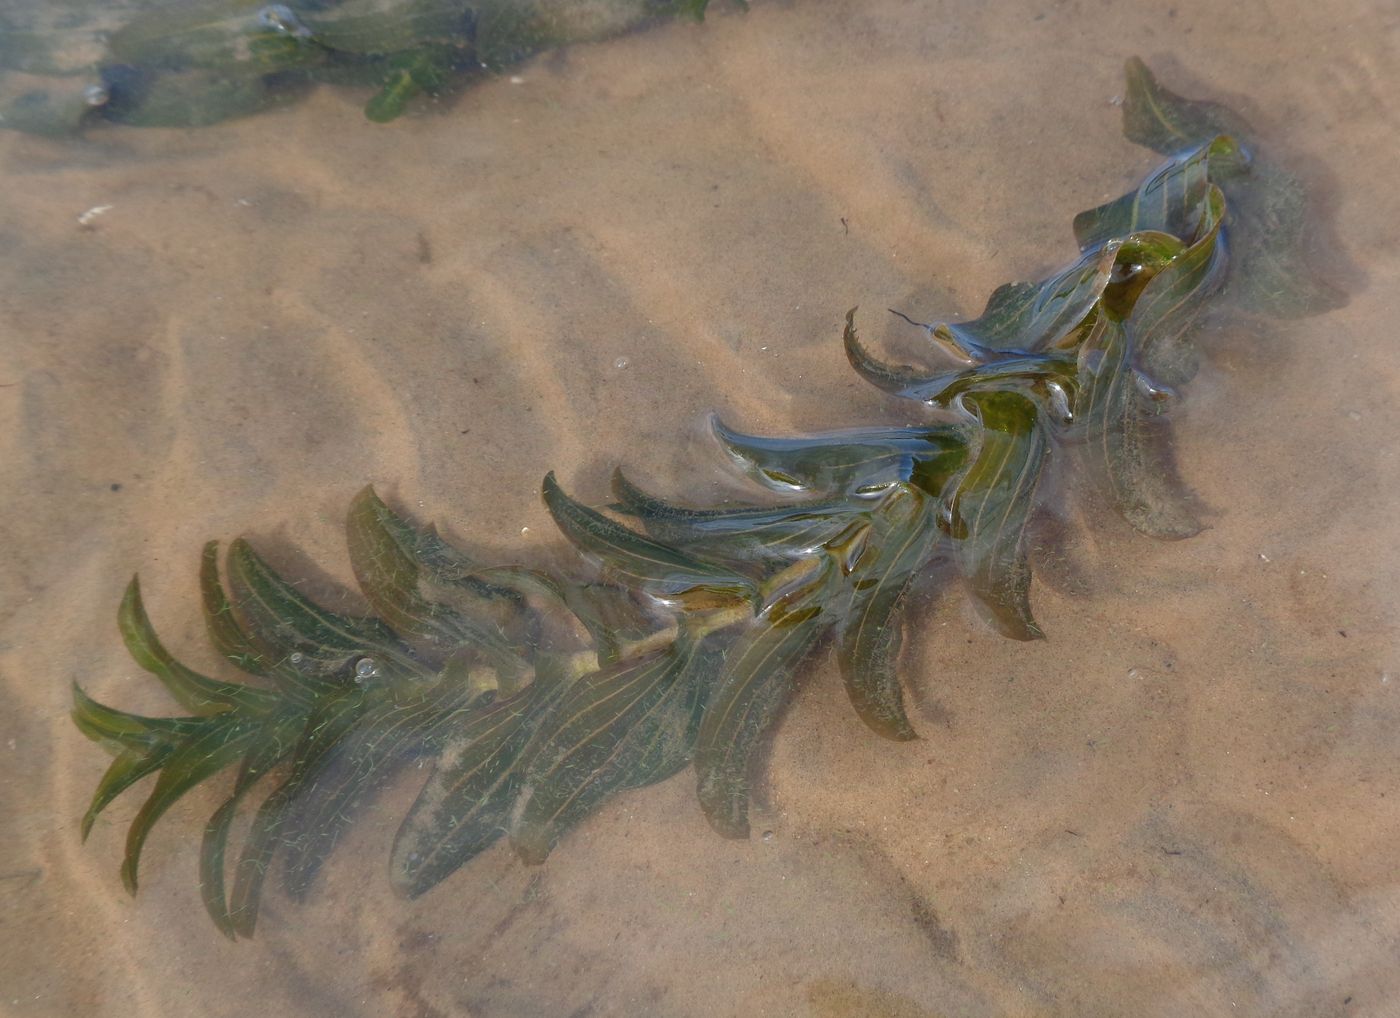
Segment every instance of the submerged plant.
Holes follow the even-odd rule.
[[[348,543],[354,573],[375,616],[346,615],[316,604],[270,568],[246,541],[205,547],[201,576],[204,614],[214,647],[250,680],[222,682],[186,669],[156,639],[133,579],[118,616],[128,650],[188,712],[182,717],[146,718],[102,706],[75,688],[75,723],[115,755],[82,822],[84,835],[112,799],[149,774],[157,779],[129,829],[122,878],[134,893],[144,840],[165,810],[193,787],[228,769],[233,784],[205,826],[199,880],[207,911],[228,936],[252,935],[265,878],[279,856],[289,894],[302,896],[360,806],[406,761],[431,761],[431,771],[391,849],[392,881],[410,897],[425,892],[504,835],[525,862],[540,863],[567,832],[616,792],[661,781],[693,765],[700,807],[720,835],[747,837],[751,764],[813,650],[829,636],[855,713],[874,733],[896,742],[915,738],[898,675],[902,612],[934,559],[950,563],[996,630],[1022,641],[1042,635],[1032,613],[1026,533],[1042,478],[1062,455],[1079,457],[1129,524],[1153,538],[1187,538],[1200,528],[1171,456],[1166,412],[1195,367],[1191,336],[1206,299],[1228,284],[1257,309],[1272,292],[1286,315],[1326,310],[1337,295],[1301,272],[1297,228],[1276,225],[1298,187],[1278,170],[1263,170],[1231,115],[1166,93],[1137,60],[1129,62],[1125,132],[1170,156],[1134,190],[1073,220],[1079,259],[1045,280],[1002,285],[975,321],[926,325],[932,367],[887,364],[865,349],[849,312],[843,341],[852,367],[880,388],[930,407],[928,423],[783,439],[752,437],[714,421],[716,439],[735,465],[780,501],[701,509],[660,500],[617,473],[606,512],[573,500],[549,474],[541,494],[560,531],[596,569],[579,577],[479,562],[397,514],[367,487],[349,508]],[[236,860],[225,858],[236,813],[252,797],[260,798]],[[1256,274],[1226,277],[1228,231],[1234,260]]]
[[[483,69],[496,72],[548,48],[611,37],[675,15],[702,20],[710,0],[289,0],[265,4],[259,0],[70,0],[66,3],[9,5],[0,0],[0,126],[39,134],[68,135],[97,120],[137,126],[182,127],[206,125],[288,101],[314,83],[364,85],[377,89],[364,108],[373,121],[393,120],[420,94],[440,95]]]

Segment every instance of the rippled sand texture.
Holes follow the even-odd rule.
[[[543,58],[437,112],[375,127],[344,92],[212,130],[95,132],[82,144],[0,136],[0,549],[0,816],[0,1011],[16,1015],[657,1015],[966,1016],[1395,1015],[1400,993],[1400,698],[1396,302],[1400,202],[1393,184],[1400,97],[1400,20],[1391,4],[1046,3],[778,2]],[[1044,541],[1034,597],[1047,642],[1003,641],[978,623],[957,590],[932,607],[905,651],[922,742],[884,744],[853,719],[831,665],[815,667],[775,740],[752,843],[724,842],[706,828],[688,775],[617,799],[532,870],[499,846],[418,902],[397,901],[385,875],[388,841],[419,780],[409,773],[349,835],[305,907],[273,894],[254,942],[226,943],[199,908],[195,853],[212,792],[181,802],[149,843],[139,900],[125,897],[116,875],[133,797],[111,809],[82,848],[77,821],[107,759],[67,722],[70,681],[123,708],[163,713],[171,706],[123,652],[113,620],[124,583],[138,569],[156,627],[181,657],[213,669],[197,611],[196,562],[204,539],[248,534],[294,576],[350,582],[340,519],[354,491],[371,479],[400,507],[476,544],[538,552],[556,543],[536,492],[545,470],[595,500],[614,461],[656,491],[695,492],[712,459],[698,427],[708,409],[759,433],[897,420],[909,412],[854,378],[839,349],[841,315],[856,302],[872,342],[910,336],[879,309],[972,313],[1000,281],[1030,277],[1073,256],[1070,216],[1120,193],[1158,158],[1123,141],[1113,100],[1129,54],[1141,52],[1173,90],[1235,102],[1317,188],[1359,273],[1346,309],[1302,324],[1218,324],[1179,421],[1181,467],[1211,510],[1211,529],[1186,543],[1158,544],[1080,509]],[[111,205],[84,230],[79,213]]]

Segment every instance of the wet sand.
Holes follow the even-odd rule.
[[[352,94],[324,89],[293,107],[207,130],[94,132],[82,144],[0,135],[0,547],[0,755],[0,1011],[16,1015],[662,1015],[961,1016],[1394,1015],[1400,1007],[1400,689],[1396,305],[1400,200],[1391,182],[1400,107],[1400,18],[1384,4],[993,4],[807,1],[755,7],[545,57],[425,115],[369,125]],[[139,569],[150,615],[171,650],[195,666],[216,668],[199,619],[196,572],[202,541],[247,534],[293,576],[350,583],[341,522],[350,497],[369,480],[397,506],[471,544],[537,555],[558,544],[536,492],[547,469],[584,497],[601,501],[614,462],[654,491],[693,495],[718,460],[701,433],[706,412],[767,434],[916,419],[849,372],[838,342],[845,308],[860,303],[865,336],[894,346],[906,336],[884,306],[920,317],[977,311],[993,286],[1069,260],[1072,214],[1117,195],[1159,160],[1119,135],[1121,63],[1138,52],[1175,91],[1234,103],[1316,189],[1359,273],[1346,309],[1296,324],[1218,321],[1178,418],[1179,462],[1210,512],[1210,529],[1187,542],[1156,543],[1070,503],[1065,537],[1047,538],[1033,597],[1048,640],[1027,646],[991,634],[955,589],[925,611],[905,650],[920,742],[880,742],[852,716],[831,663],[814,665],[774,741],[751,843],[723,842],[703,822],[689,775],[617,798],[533,869],[498,846],[417,902],[396,899],[385,876],[388,842],[421,777],[407,773],[343,842],[305,906],[271,895],[255,941],[226,943],[200,909],[196,847],[215,794],[199,791],[175,807],[148,844],[139,899],[127,898],[116,875],[134,795],[113,806],[81,847],[77,823],[107,758],[67,721],[70,682],[121,708],[163,714],[172,706],[124,653],[113,621],[124,583]]]

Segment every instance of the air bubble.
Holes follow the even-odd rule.
[[[289,656],[289,663],[295,666],[301,665],[304,662],[305,658],[301,652],[297,651],[298,652],[292,652]]]
[[[257,20],[264,28],[299,39],[311,38],[311,31],[290,7],[282,4],[272,4],[262,8],[258,13]]]
[[[614,362],[614,367],[619,370],[626,369],[630,363],[629,359],[625,356],[618,356]]]
[[[364,683],[378,676],[378,669],[377,664],[373,658],[366,657],[356,661],[354,672],[356,681],[360,683]]]

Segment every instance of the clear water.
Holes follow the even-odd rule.
[[[961,1016],[1394,1015],[1400,995],[1400,780],[1397,514],[1396,191],[1392,183],[1400,107],[1400,17],[1388,3],[1123,5],[806,0],[774,3],[545,56],[439,107],[380,127],[362,119],[363,93],[325,89],[290,107],[203,130],[99,130],[76,142],[0,133],[0,548],[0,760],[0,1011],[17,1015],[664,1015]],[[1048,641],[1016,644],[989,633],[956,592],[928,609],[904,663],[923,740],[902,746],[876,740],[852,717],[831,664],[815,667],[775,739],[751,843],[720,841],[701,818],[687,777],[618,798],[535,869],[496,848],[417,902],[397,900],[385,875],[388,842],[417,783],[409,773],[348,836],[305,906],[271,895],[256,940],[227,943],[199,907],[195,855],[212,794],[180,802],[150,841],[135,901],[116,878],[132,798],[113,806],[82,847],[77,823],[106,758],[67,721],[71,681],[120,706],[160,714],[169,704],[124,653],[113,620],[124,584],[138,569],[157,630],[182,658],[214,668],[198,614],[197,561],[204,539],[248,534],[297,575],[349,582],[341,514],[365,482],[469,543],[539,552],[557,541],[536,493],[546,471],[599,498],[612,463],[659,491],[694,493],[714,474],[700,424],[708,410],[759,433],[912,419],[848,370],[838,342],[845,308],[860,303],[872,339],[900,336],[876,311],[894,305],[916,318],[977,310],[991,287],[1071,258],[1070,217],[1120,192],[1158,160],[1119,136],[1120,65],[1137,52],[1178,92],[1225,99],[1248,115],[1313,187],[1340,245],[1328,257],[1353,294],[1346,309],[1299,323],[1214,328],[1178,426],[1181,469],[1211,510],[1209,530],[1185,543],[1156,543],[1098,519],[1077,518],[1046,549],[1034,598]]]

